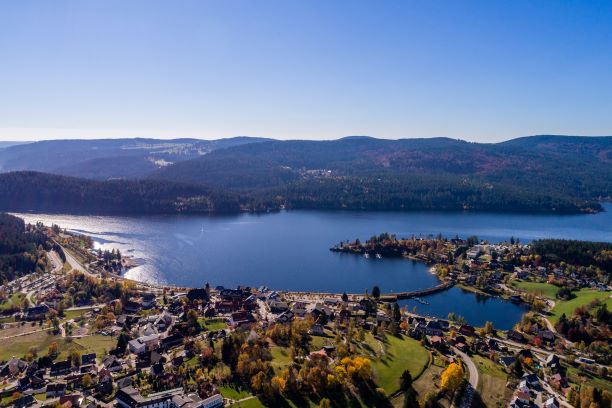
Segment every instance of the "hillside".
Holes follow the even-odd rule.
[[[612,137],[532,136],[495,144],[480,144],[445,138],[387,140],[368,137],[351,137],[330,141],[281,141],[246,138],[201,141],[190,139],[159,141],[147,139],[39,142],[0,150],[0,163],[7,168],[35,168],[40,171],[78,177],[79,179],[53,177],[39,173],[16,173],[0,175],[5,189],[14,195],[0,198],[1,209],[84,212],[137,212],[264,211],[285,208],[373,210],[462,210],[518,212],[592,212],[601,210],[600,200],[612,197]],[[22,191],[21,187],[29,183],[36,187]],[[112,180],[95,185],[91,180]]]
[[[0,284],[3,284],[20,276],[37,271],[43,271],[45,268],[45,257],[44,252],[40,253],[37,249],[39,245],[48,246],[47,238],[45,234],[34,227],[27,228],[22,219],[12,216],[8,214],[0,213]]]
[[[197,158],[218,149],[266,140],[259,138],[237,137],[228,139],[210,140],[184,139],[165,140],[136,138],[132,139],[65,140],[51,140],[12,146],[0,150],[0,171],[36,171],[102,180],[117,178],[134,178],[143,177],[162,167],[186,160]]]
[[[251,198],[255,207],[283,205],[296,208],[401,209],[415,209],[533,211],[561,211],[566,212],[600,210],[596,199],[610,196],[612,189],[612,137],[588,138],[582,137],[536,136],[495,144],[479,144],[445,138],[390,140],[383,140],[366,137],[351,137],[333,141],[273,141],[218,150],[200,158],[183,162],[157,171],[151,178],[185,182],[234,190]]]
[[[146,180],[124,180],[98,181],[32,172],[13,172],[0,174],[0,209],[4,211],[21,211],[114,214],[146,214],[235,212],[240,210],[237,200],[230,195],[204,187],[164,181]]]

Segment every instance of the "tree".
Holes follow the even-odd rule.
[[[53,342],[49,345],[48,350],[48,356],[51,357],[55,357],[58,353],[58,344],[55,342]]]
[[[72,350],[70,354],[70,360],[73,366],[76,367],[80,367],[80,366],[82,362],[82,353],[77,350]]]
[[[348,296],[345,291],[344,293],[343,291],[342,297],[342,301],[344,302],[348,302]]]
[[[375,299],[379,299],[380,297],[380,288],[378,286],[374,286],[372,290],[372,295]]]
[[[399,306],[397,302],[396,301],[393,305],[393,319],[395,322],[399,322],[401,319],[401,312]]]
[[[93,380],[90,374],[85,374],[82,378],[82,385],[84,388],[88,388],[92,386],[93,384]]]
[[[408,370],[405,370],[400,377],[400,389],[404,391],[408,390],[411,386],[413,381],[411,374]]]
[[[451,394],[455,392],[463,380],[464,374],[463,368],[460,364],[456,363],[451,363],[444,371],[441,376],[441,388]]]
[[[126,332],[122,331],[119,335],[118,337],[116,349],[120,351],[120,352],[124,352],[126,350],[129,340],[130,342],[130,337]]]
[[[485,324],[484,328],[486,333],[488,334],[492,334],[494,331],[493,323],[491,321],[487,321]]]
[[[327,398],[322,398],[320,402],[319,403],[318,407],[321,408],[329,408],[331,407],[331,403],[329,399]]]
[[[514,374],[517,378],[521,378],[524,373],[520,359],[517,358],[513,364],[512,370]]]

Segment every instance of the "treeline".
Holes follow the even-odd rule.
[[[38,250],[39,246],[45,249],[51,248],[47,237],[41,226],[34,226],[30,225],[26,226],[23,220],[8,214],[0,213],[0,283],[6,283],[26,274],[44,271],[46,264],[46,258],[44,252]]]
[[[188,213],[235,212],[240,210],[239,202],[234,195],[203,187],[165,181],[149,180],[127,180],[95,181],[35,172],[13,172],[0,174],[0,189],[3,193],[0,197],[0,210],[9,211],[32,211],[111,214],[126,213],[146,214],[159,213]]]
[[[557,263],[563,261],[570,265],[585,266],[596,266],[611,274],[612,270],[612,243],[571,240],[555,239],[534,240],[531,245],[531,249],[533,253],[541,256],[546,261]]]
[[[586,211],[600,211],[600,204],[564,195],[528,188],[521,188],[499,183],[494,184],[475,179],[464,179],[451,175],[429,175],[421,174],[413,176],[387,176],[307,178],[275,188],[256,190],[245,196],[245,200],[253,209],[274,208],[282,205],[288,208],[303,209],[366,210],[395,211],[420,210],[451,211],[493,211],[516,212],[548,212],[571,213]]]

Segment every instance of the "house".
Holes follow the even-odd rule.
[[[557,399],[553,397],[550,398],[544,402],[544,408],[559,408],[560,406],[560,405]]]
[[[425,334],[429,336],[440,336],[440,338],[443,334],[443,331],[441,326],[439,322],[437,321],[431,320],[426,323],[424,330],[425,330]]]
[[[116,401],[119,406],[125,408],[172,408],[172,398],[182,394],[183,390],[179,388],[161,392],[149,394],[147,397],[143,397],[138,390],[132,386],[128,386],[118,390],[116,394]]]
[[[544,342],[549,344],[554,343],[555,339],[555,335],[552,331],[548,330],[540,330],[539,332],[539,336],[542,340]]]
[[[208,301],[209,299],[209,295],[208,291],[204,288],[195,288],[189,290],[186,296],[190,302],[199,301]]]
[[[48,384],[46,388],[46,397],[49,398],[58,397],[64,395],[66,392],[66,384],[60,383],[56,383],[52,384]]]
[[[82,355],[81,359],[81,363],[82,365],[86,365],[95,364],[96,362],[96,353],[88,353],[90,354],[86,354]]]
[[[306,309],[308,314],[312,316],[315,321],[319,320],[321,318],[327,320],[332,314],[331,310],[326,306],[322,304],[317,303],[315,304],[309,304]]]
[[[152,293],[145,293],[142,297],[141,304],[144,309],[149,309],[155,306],[156,304],[156,296]]]
[[[32,395],[25,395],[18,398],[14,401],[13,402],[13,406],[16,408],[22,408],[27,407],[32,405],[36,402],[34,396]]]
[[[223,398],[220,394],[216,394],[207,398],[203,400],[198,396],[194,394],[192,394],[185,396],[181,395],[173,396],[171,406],[173,408],[215,408],[223,406]]]
[[[444,344],[443,341],[442,337],[434,335],[435,336],[429,336],[428,339],[429,344],[435,348],[438,349],[442,348]]]
[[[104,357],[102,361],[102,366],[107,370],[110,372],[116,372],[121,371],[122,367],[122,363],[121,362],[116,356],[112,355],[107,355],[109,356]]]
[[[256,321],[252,314],[246,311],[231,312],[231,316],[229,322],[232,326],[237,327],[248,327]]]
[[[292,311],[296,316],[300,317],[304,317],[307,312],[306,309],[307,305],[303,302],[295,302],[292,307]]]
[[[309,331],[310,336],[311,335],[318,336],[324,336],[325,334],[323,326],[319,324],[313,324]]]
[[[28,364],[26,361],[12,357],[0,370],[0,377],[14,377],[18,375],[24,371],[28,368]]]
[[[60,406],[80,407],[84,400],[83,396],[79,394],[68,394],[70,395],[65,395],[60,397],[59,402]]]
[[[513,357],[510,356],[500,357],[500,363],[503,367],[508,368],[513,364],[515,363],[516,359]]]
[[[57,376],[69,374],[71,371],[71,363],[68,359],[64,361],[60,361],[53,363],[50,369],[50,375],[53,376]]]
[[[184,338],[180,333],[176,333],[174,334],[166,337],[161,340],[160,347],[164,350],[168,350],[172,348],[177,347],[183,344],[184,340]]]
[[[527,385],[531,388],[537,387],[540,383],[539,379],[536,374],[530,373],[532,374],[524,374],[521,381],[525,381]]]
[[[128,343],[128,348],[132,354],[141,354],[145,352],[146,350],[146,345],[143,343],[138,339],[133,339],[135,340],[130,340]]]
[[[460,342],[455,345],[455,347],[461,351],[466,352],[470,349],[469,348],[466,343]]]
[[[127,300],[123,306],[124,311],[128,313],[138,313],[141,309],[141,303],[130,300]]]
[[[521,343],[525,341],[523,335],[520,333],[514,330],[508,330],[507,332],[507,336],[508,340],[514,341],[517,342],[521,342]]]
[[[545,363],[545,366],[549,368],[554,369],[558,368],[560,365],[560,361],[558,356],[552,353],[547,356]]]
[[[155,320],[154,324],[158,332],[163,332],[170,328],[174,322],[174,319],[172,315],[165,311],[163,313],[159,315],[157,319]]]
[[[446,331],[448,331],[450,327],[450,326],[449,322],[445,320],[439,320],[441,319],[435,321],[440,325],[441,330]]]
[[[460,326],[459,331],[462,334],[468,336],[474,336],[475,332],[475,330],[473,326],[466,324],[464,324]]]
[[[274,300],[273,300],[269,302],[270,311],[273,313],[278,314],[288,310],[289,308],[288,304],[285,302]]]
[[[40,320],[45,318],[47,313],[49,313],[50,309],[47,305],[43,303],[43,304],[37,306],[31,307],[28,308],[26,314],[26,319],[29,320]]]
[[[294,318],[294,314],[291,310],[287,310],[277,316],[276,321],[278,323],[284,324],[287,323],[291,322]]]

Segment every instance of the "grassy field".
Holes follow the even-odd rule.
[[[551,284],[545,283],[525,281],[514,281],[512,285],[519,289],[539,295],[554,300],[559,289],[557,286]]]
[[[254,398],[243,402],[237,403],[230,406],[235,408],[239,407],[244,408],[265,408],[265,406],[258,398]]]
[[[79,346],[81,346],[83,351],[88,353],[95,352],[98,358],[103,357],[105,351],[107,352],[111,350],[115,347],[117,343],[117,339],[115,337],[98,335],[93,335],[75,339],[74,338],[73,343]]]
[[[200,317],[199,322],[202,327],[208,329],[206,330],[214,331],[227,328],[227,324],[225,320],[224,319],[214,318],[201,318]]]
[[[88,309],[71,310],[67,310],[63,313],[65,314],[64,320],[70,320],[84,315],[88,312],[92,310],[92,308]]]
[[[220,385],[219,390],[223,397],[232,399],[237,400],[245,398],[251,395],[251,393],[247,391],[243,390],[238,390],[237,388],[230,386],[221,386]]]
[[[43,331],[28,335],[10,338],[10,339],[2,339],[2,347],[0,347],[0,361],[5,361],[14,356],[21,358],[32,348],[37,350],[38,355],[47,355],[48,346],[53,342],[57,342],[60,352],[65,352],[66,354],[70,346],[64,339],[57,335],[50,335]]]
[[[480,374],[479,378],[478,391],[486,407],[505,407],[513,391],[507,388],[506,389],[507,375],[500,367],[490,360],[474,354],[472,358]]]
[[[20,310],[23,306],[23,301],[26,295],[20,292],[16,293],[12,294],[6,301],[1,303],[0,306],[0,312],[2,312],[11,309],[15,307]]]
[[[269,348],[272,355],[271,367],[272,366],[276,374],[279,374],[292,363],[291,355],[289,349],[290,348],[285,347],[273,346]]]
[[[567,374],[569,381],[578,385],[585,384],[592,386],[601,390],[607,390],[612,393],[612,382],[608,381],[605,379],[594,376],[589,373],[581,373],[577,368],[570,365],[563,364],[567,371]]]
[[[571,316],[576,308],[587,305],[594,300],[598,299],[602,301],[606,301],[609,310],[612,309],[612,300],[609,296],[609,293],[591,289],[583,289],[573,293],[576,297],[568,301],[561,301],[557,302],[553,310],[550,319],[553,324],[557,322],[560,316],[565,313],[567,317]]]
[[[399,389],[399,379],[404,370],[408,369],[414,378],[419,376],[427,365],[429,361],[429,352],[417,341],[407,337],[399,338],[392,336],[387,336],[388,341],[385,345],[385,355],[373,360],[372,365],[376,381],[379,386],[385,389],[385,392],[389,395],[395,392]]]

